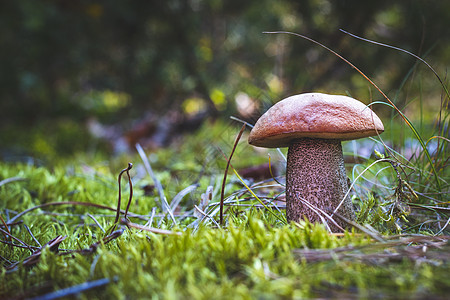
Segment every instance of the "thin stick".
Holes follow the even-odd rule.
[[[220,226],[223,226],[223,209],[224,193],[228,170],[230,165],[231,159],[234,153],[238,143],[246,127],[246,124],[244,124],[241,129],[237,136],[233,147],[230,155],[228,159],[224,174],[221,191],[220,206]]]
[[[127,168],[123,169],[119,174],[118,179],[119,190],[118,195],[118,200],[117,211],[114,223],[117,223],[119,220],[120,211],[121,201],[121,179],[122,175],[124,172],[128,172],[132,167],[132,165],[133,164],[129,163]]]
[[[126,219],[128,211],[132,200],[133,194],[133,187],[130,175],[129,176],[129,171],[132,167],[132,165],[130,162],[128,165],[128,168],[126,172],[128,177],[130,192],[129,199],[125,212],[124,216]]]

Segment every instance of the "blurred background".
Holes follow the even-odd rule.
[[[332,0],[200,0],[124,1],[22,0],[18,1],[2,1],[0,5],[0,156],[5,160],[28,155],[47,158],[57,155],[70,155],[79,151],[104,151],[110,153],[129,151],[137,141],[149,148],[168,145],[175,136],[193,132],[205,123],[234,116],[252,123],[272,104],[289,95],[313,91],[351,95],[366,103],[383,100],[380,94],[359,74],[336,56],[309,41],[289,35],[262,33],[266,31],[286,30],[305,35],[331,48],[352,62],[379,85],[411,120],[433,125],[441,105],[442,89],[433,73],[409,55],[390,49],[359,41],[339,31],[341,29],[366,38],[396,46],[412,52],[427,60],[445,80],[450,62],[450,1],[430,0],[388,1]],[[386,118],[395,119],[389,106],[378,105],[373,109]]]

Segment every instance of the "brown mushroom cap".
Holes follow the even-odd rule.
[[[347,140],[351,140],[365,137],[374,136],[384,131],[384,127],[380,119],[371,109],[361,102],[350,97],[339,95],[331,95],[319,93],[306,93],[289,97],[277,103],[261,116],[250,133],[248,140],[249,144],[256,146],[270,148],[283,147],[287,147],[293,140],[303,138],[313,138]]]

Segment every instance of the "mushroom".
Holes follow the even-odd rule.
[[[336,209],[338,214],[350,220],[354,220],[355,216],[351,199],[346,196],[349,186],[344,164],[341,141],[357,139],[376,135],[384,131],[383,124],[376,114],[363,103],[350,97],[339,95],[331,95],[319,93],[306,93],[289,97],[275,104],[265,113],[257,121],[248,138],[249,144],[260,147],[272,148],[289,147],[288,151],[286,173],[286,210],[287,220],[297,222],[305,217],[311,222],[321,221],[328,224],[330,230],[335,231],[348,227],[347,223],[337,218],[330,219]]]

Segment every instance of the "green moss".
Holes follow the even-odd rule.
[[[399,298],[426,293],[443,293],[449,286],[442,277],[449,269],[448,265],[433,266],[428,264],[416,264],[405,260],[394,264],[374,265],[348,260],[333,260],[315,263],[309,263],[295,254],[294,249],[333,247],[345,245],[362,245],[370,243],[369,239],[359,235],[349,234],[342,238],[327,234],[323,227],[307,225],[304,229],[288,226],[278,228],[268,227],[260,220],[251,218],[248,223],[237,226],[230,225],[227,230],[212,229],[203,227],[194,233],[188,230],[181,235],[166,236],[128,231],[114,242],[103,246],[95,253],[87,255],[76,254],[60,256],[45,249],[39,263],[33,269],[21,268],[15,272],[1,275],[2,293],[20,294],[39,284],[51,283],[52,289],[56,290],[91,280],[103,278],[115,279],[103,288],[86,292],[82,298],[126,297],[135,299],[153,296],[160,298],[218,298],[295,297],[305,298],[329,295],[342,296],[350,294],[366,297],[398,296]],[[64,243],[66,248],[80,238],[72,235]],[[84,244],[88,245],[91,241],[87,239]]]
[[[314,225],[307,223],[283,225],[277,218],[259,205],[233,174],[229,174],[225,192],[226,200],[234,200],[249,206],[226,206],[225,225],[221,230],[207,219],[195,226],[194,204],[198,205],[208,186],[213,186],[212,202],[218,202],[225,161],[217,148],[228,154],[236,132],[220,124],[211,128],[205,127],[198,134],[205,143],[201,146],[194,137],[187,137],[182,141],[183,147],[162,150],[149,154],[152,165],[169,202],[184,188],[195,183],[199,186],[183,198],[178,210],[177,225],[162,214],[158,190],[146,191],[141,187],[153,184],[140,164],[140,157],[118,157],[107,163],[96,158],[80,157],[71,161],[55,161],[49,166],[38,166],[31,164],[0,162],[0,181],[16,177],[16,181],[0,185],[0,214],[7,221],[26,209],[57,202],[72,202],[65,205],[51,205],[32,210],[16,219],[19,223],[10,227],[12,235],[27,244],[36,247],[43,245],[58,236],[66,236],[55,253],[44,247],[38,263],[19,265],[13,270],[6,268],[15,262],[22,262],[30,256],[31,251],[1,242],[0,297],[31,297],[105,278],[111,280],[105,285],[82,292],[78,297],[87,299],[114,298],[168,298],[197,299],[212,298],[261,299],[284,298],[413,298],[429,296],[444,297],[450,286],[449,273],[448,243],[432,241],[428,247],[436,246],[437,255],[428,257],[428,252],[421,252],[423,242],[412,242],[407,246],[401,242],[382,244],[355,230],[341,236],[329,234],[322,225]],[[388,164],[377,164],[364,175],[370,181],[377,180],[389,188],[367,187],[360,180],[357,185],[365,193],[355,193],[354,202],[359,208],[358,223],[369,225],[385,235],[384,239],[390,240],[389,234],[400,232],[405,228],[389,210],[391,203],[406,200],[390,194],[395,186],[396,174],[390,169],[386,171]],[[114,220],[115,211],[93,206],[100,205],[115,209],[117,202],[117,174],[129,161],[133,161],[132,177],[134,185],[134,196],[130,210],[139,217],[128,217],[133,223],[144,224],[151,218],[152,209],[156,208],[152,226],[180,232],[180,235],[160,235],[122,227],[125,233],[91,253],[67,253],[67,250],[85,250],[102,239]],[[240,144],[233,160],[234,167],[268,161],[266,157],[255,155],[252,149]],[[283,186],[273,185],[262,188],[251,187],[261,199],[270,199],[274,195],[283,194]],[[122,186],[122,210],[128,201],[129,189],[124,178]],[[417,214],[404,215],[410,226],[424,221]],[[430,225],[425,233],[437,233]],[[88,206],[75,205],[74,201],[88,203]],[[215,206],[203,209],[211,214]],[[385,254],[388,258],[379,258],[373,254]],[[7,242],[8,238],[0,234],[0,240]],[[420,233],[418,226],[414,233]]]

